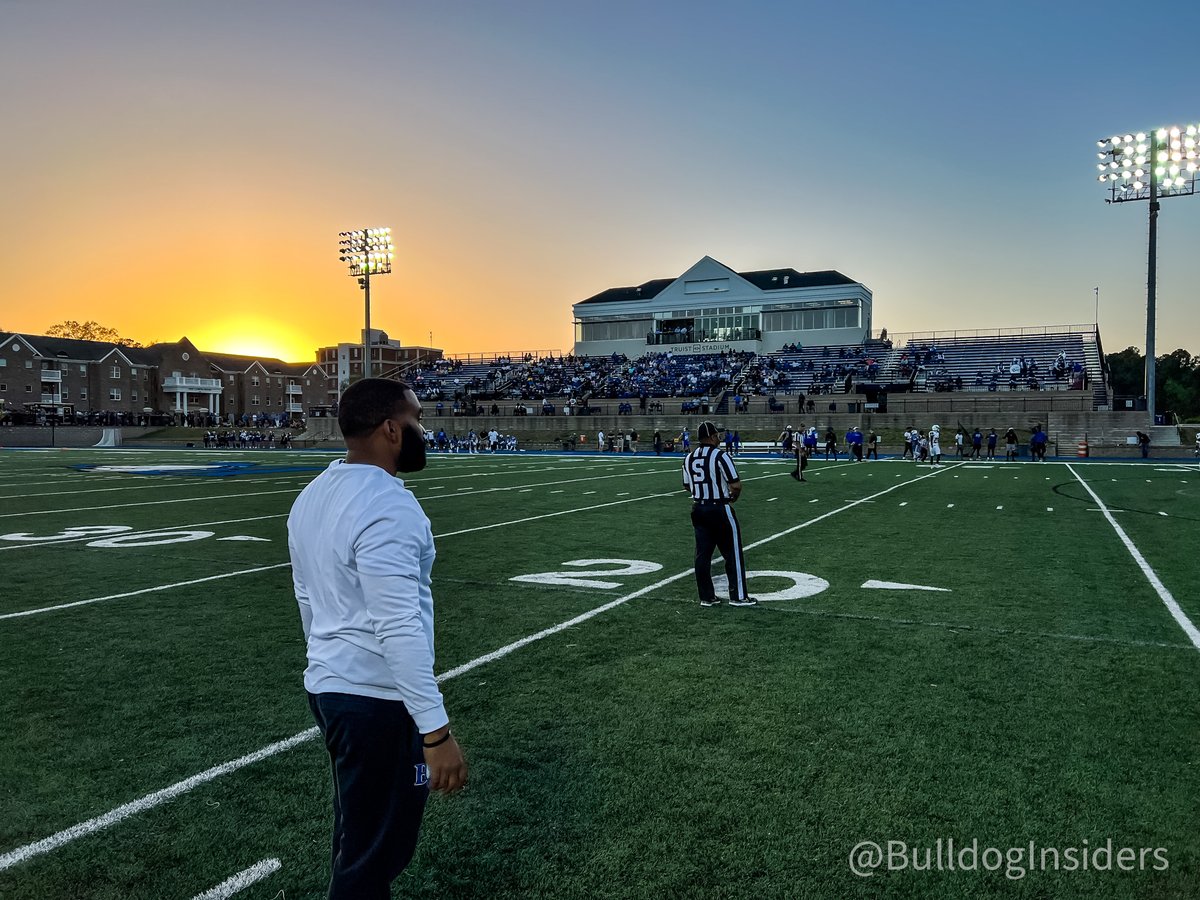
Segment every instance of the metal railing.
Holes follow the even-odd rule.
[[[894,333],[888,332],[886,339],[892,341],[894,346],[900,346],[907,342],[981,338],[995,338],[1025,336],[1040,336],[1062,334],[1090,334],[1098,332],[1094,322],[1084,325],[1060,325],[981,329],[966,329],[947,331],[921,331]],[[883,339],[878,334],[875,339]]]
[[[221,380],[184,376],[168,376],[163,381],[162,388],[167,391],[184,390],[223,390]]]
[[[491,351],[467,353],[445,354],[443,358],[464,363],[484,363],[493,362],[500,357],[507,357],[515,364],[523,362],[526,355],[531,355],[534,360],[548,356],[562,357],[566,354],[560,349],[546,350],[526,350]]]

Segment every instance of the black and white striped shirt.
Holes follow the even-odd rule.
[[[721,448],[708,445],[702,445],[693,449],[685,459],[683,469],[683,485],[690,490],[693,500],[710,500],[731,499],[729,484],[740,479],[730,455]]]

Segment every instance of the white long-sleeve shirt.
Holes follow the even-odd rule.
[[[377,466],[336,460],[301,492],[288,517],[288,539],[295,591],[307,644],[308,665],[304,675],[305,688],[312,693],[343,693],[403,701],[421,733],[431,733],[449,722],[434,674],[434,634],[431,571],[435,555],[431,525],[413,494],[398,480]]]

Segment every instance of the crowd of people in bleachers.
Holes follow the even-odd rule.
[[[889,352],[890,341],[857,345],[810,347],[788,342],[777,352],[760,356],[747,352],[724,351],[717,354],[679,354],[669,349],[631,359],[617,352],[608,357],[545,356],[501,357],[489,361],[469,364],[446,359],[424,365],[413,379],[419,398],[436,404],[436,415],[469,415],[500,414],[494,399],[515,401],[512,414],[585,414],[593,410],[588,404],[598,400],[618,400],[617,414],[655,412],[652,398],[679,397],[696,410],[733,387],[739,395],[731,398],[731,412],[748,410],[750,396],[835,394],[853,390],[858,382],[907,381],[914,390],[936,391],[1045,389],[1051,383],[1077,390],[1087,387],[1088,373],[1083,363],[1062,350],[1051,363],[1039,362],[1032,356],[1019,356],[971,374],[973,358],[958,345],[947,348],[923,341]]]
[[[748,352],[726,351],[716,354],[692,355],[678,355],[668,351],[663,353],[651,353],[632,361],[624,359],[613,369],[597,388],[593,395],[609,399],[621,399],[659,397],[701,397],[720,392],[735,379],[753,354]]]
[[[880,362],[863,346],[821,348],[820,361],[813,356],[794,358],[788,355],[803,352],[799,344],[785,344],[780,353],[761,356],[751,364],[747,379],[749,392],[757,394],[791,394],[806,391],[815,394],[828,394],[846,391],[853,381],[874,381],[880,374]]]

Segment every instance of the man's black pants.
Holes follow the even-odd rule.
[[[332,765],[334,822],[332,845],[332,872],[328,897],[334,900],[388,900],[391,883],[412,859],[429,790],[420,735],[403,702],[337,693],[308,694],[309,706],[324,739]]]
[[[695,533],[695,575],[701,600],[712,600],[715,594],[711,573],[711,564],[714,548],[719,549],[723,557],[729,585],[729,595],[732,600],[748,596],[744,558],[741,543],[740,525],[731,506],[723,503],[701,501],[693,504],[691,518]]]

